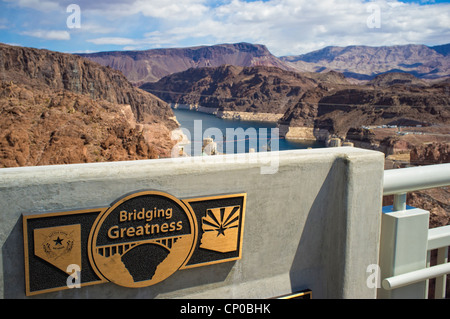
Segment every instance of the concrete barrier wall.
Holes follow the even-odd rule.
[[[146,288],[125,288],[109,283],[43,294],[29,298],[269,298],[305,289],[311,289],[313,298],[375,298],[376,290],[367,287],[367,265],[378,263],[378,249],[380,229],[384,155],[378,152],[345,147],[313,150],[302,150],[263,154],[257,153],[225,156],[234,159],[225,161],[223,157],[204,157],[200,160],[184,159],[169,159],[144,161],[0,169],[0,296],[4,298],[25,298],[24,255],[22,225],[22,214],[109,206],[113,201],[130,192],[145,189],[155,189],[183,198],[246,192],[247,200],[241,260],[178,271],[161,283]],[[271,161],[277,165],[276,170],[267,175],[260,172]]]

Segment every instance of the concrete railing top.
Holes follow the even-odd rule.
[[[135,178],[142,177],[143,171],[151,170],[153,175],[163,176],[176,173],[205,173],[211,171],[225,171],[239,167],[241,169],[260,168],[262,174],[271,175],[275,174],[281,164],[296,164],[310,162],[318,162],[332,158],[341,157],[345,158],[354,157],[359,159],[376,154],[381,157],[382,153],[364,150],[351,147],[340,147],[338,148],[325,148],[297,150],[231,154],[227,155],[169,158],[154,160],[90,163],[63,165],[55,165],[28,167],[6,168],[0,168],[0,177],[2,181],[0,188],[6,184],[15,186],[58,182],[62,179],[81,180],[103,179],[107,178],[112,179],[120,177]]]

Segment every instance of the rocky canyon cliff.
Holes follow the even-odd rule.
[[[392,125],[401,126],[425,126],[450,124],[450,84],[447,79],[431,83],[419,79],[412,75],[403,73],[388,73],[378,76],[366,84],[353,84],[341,73],[332,71],[324,73],[302,72],[292,72],[273,67],[240,67],[228,65],[214,68],[192,68],[186,71],[167,76],[155,83],[147,83],[140,87],[153,93],[168,102],[198,106],[214,109],[221,112],[271,113],[280,115],[277,121],[281,127],[298,128],[307,128],[311,139],[332,136],[338,137],[344,140],[349,137],[364,126]],[[314,130],[321,130],[326,136],[312,136]],[[303,138],[305,133],[299,130],[299,138]]]
[[[0,119],[0,167],[26,166],[141,159],[167,156],[171,148],[170,131],[178,126],[172,118],[173,113],[167,103],[149,93],[134,87],[119,71],[103,66],[81,57],[57,52],[12,46],[1,44],[0,49]]]

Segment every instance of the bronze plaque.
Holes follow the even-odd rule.
[[[107,207],[61,212],[23,215],[26,288],[26,294],[30,295],[108,282],[131,288],[145,287],[157,284],[179,270],[241,259],[242,241],[246,199],[246,193],[185,199],[179,199],[169,194],[158,191],[141,191],[124,196]]]

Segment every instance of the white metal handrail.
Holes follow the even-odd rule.
[[[386,170],[384,173],[384,178],[383,195],[394,195],[393,211],[406,210],[406,193],[412,191],[420,190],[445,186],[450,185],[450,163],[425,166],[420,166],[407,168]]]
[[[409,285],[426,280],[441,276],[450,273],[450,263],[443,264],[431,267],[422,269],[391,277],[383,279],[382,285],[384,289],[389,290],[400,288]]]
[[[383,191],[384,195],[389,195],[406,193],[412,191],[420,190],[445,186],[450,185],[450,163],[440,164],[397,169],[386,170],[384,173],[384,182]]]
[[[450,225],[446,226],[444,226],[436,228],[430,229],[428,233],[428,250],[432,250],[450,246]]]

